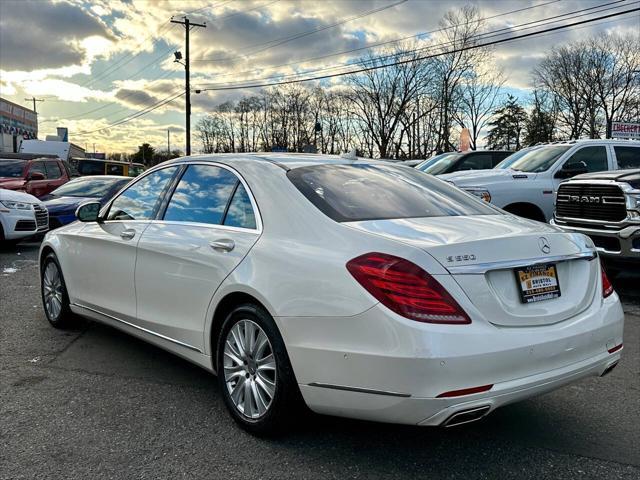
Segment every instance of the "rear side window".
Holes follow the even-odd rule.
[[[575,168],[584,164],[588,172],[608,171],[608,166],[606,146],[590,146],[579,149],[564,163],[564,168]]]
[[[109,175],[117,175],[121,176],[124,175],[124,166],[120,164],[107,164],[107,168],[106,168],[108,176]]]
[[[239,183],[231,201],[224,219],[224,225],[229,226],[246,228],[251,229],[256,229],[256,223],[255,216],[248,193],[242,184]]]
[[[458,171],[468,170],[489,169],[493,167],[491,154],[487,153],[473,153],[465,157],[455,169]]]
[[[79,160],[77,168],[79,174],[84,175],[104,175],[104,164],[103,162],[87,160]]]
[[[616,146],[615,145],[614,149],[619,169],[623,169],[640,168],[640,147]]]
[[[384,165],[362,164],[351,165],[324,165],[296,168],[287,173],[288,177],[301,193],[326,215],[338,222],[425,217],[498,214],[501,212],[444,182],[411,169]]]
[[[234,174],[227,170],[216,166],[200,165],[190,165],[180,180],[169,202],[163,220],[192,222],[221,225],[227,205],[231,196],[234,191],[239,180]]]
[[[62,175],[62,171],[58,162],[54,161],[46,161],[45,164],[48,178],[53,179],[57,179],[61,177]]]

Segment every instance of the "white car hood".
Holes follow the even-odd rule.
[[[40,200],[33,196],[24,192],[22,192],[0,188],[0,201],[6,200],[7,201],[13,201],[29,203],[34,204],[41,204]]]
[[[482,186],[513,181],[515,179],[522,180],[531,179],[536,177],[535,173],[522,172],[510,169],[488,169],[482,170],[455,172],[438,176],[440,179],[451,182],[460,187],[471,186]]]

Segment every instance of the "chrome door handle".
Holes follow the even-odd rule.
[[[120,233],[121,238],[125,240],[129,240],[135,237],[136,231],[133,229],[126,229]]]
[[[235,242],[230,239],[219,239],[211,242],[210,243],[211,248],[217,251],[228,252],[232,251],[235,247]]]

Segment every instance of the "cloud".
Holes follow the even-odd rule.
[[[96,17],[78,7],[66,2],[51,3],[40,1],[29,1],[3,0],[0,9],[3,13],[0,17],[0,65],[3,70],[29,70],[60,67],[82,63],[86,55],[86,50],[81,43],[83,39],[94,36],[111,37],[105,25]]]

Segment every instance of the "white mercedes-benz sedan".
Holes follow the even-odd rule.
[[[546,392],[588,376],[604,376],[618,363],[622,351],[623,315],[621,304],[601,266],[593,243],[583,234],[565,233],[553,227],[511,215],[443,181],[402,165],[317,155],[273,154],[235,154],[186,157],[163,163],[139,176],[103,207],[91,201],[77,208],[79,221],[46,234],[40,254],[43,305],[50,324],[65,328],[78,315],[117,327],[217,373],[224,401],[235,420],[254,433],[269,433],[297,419],[302,404],[319,413],[403,424],[451,426],[479,419],[499,406]]]

